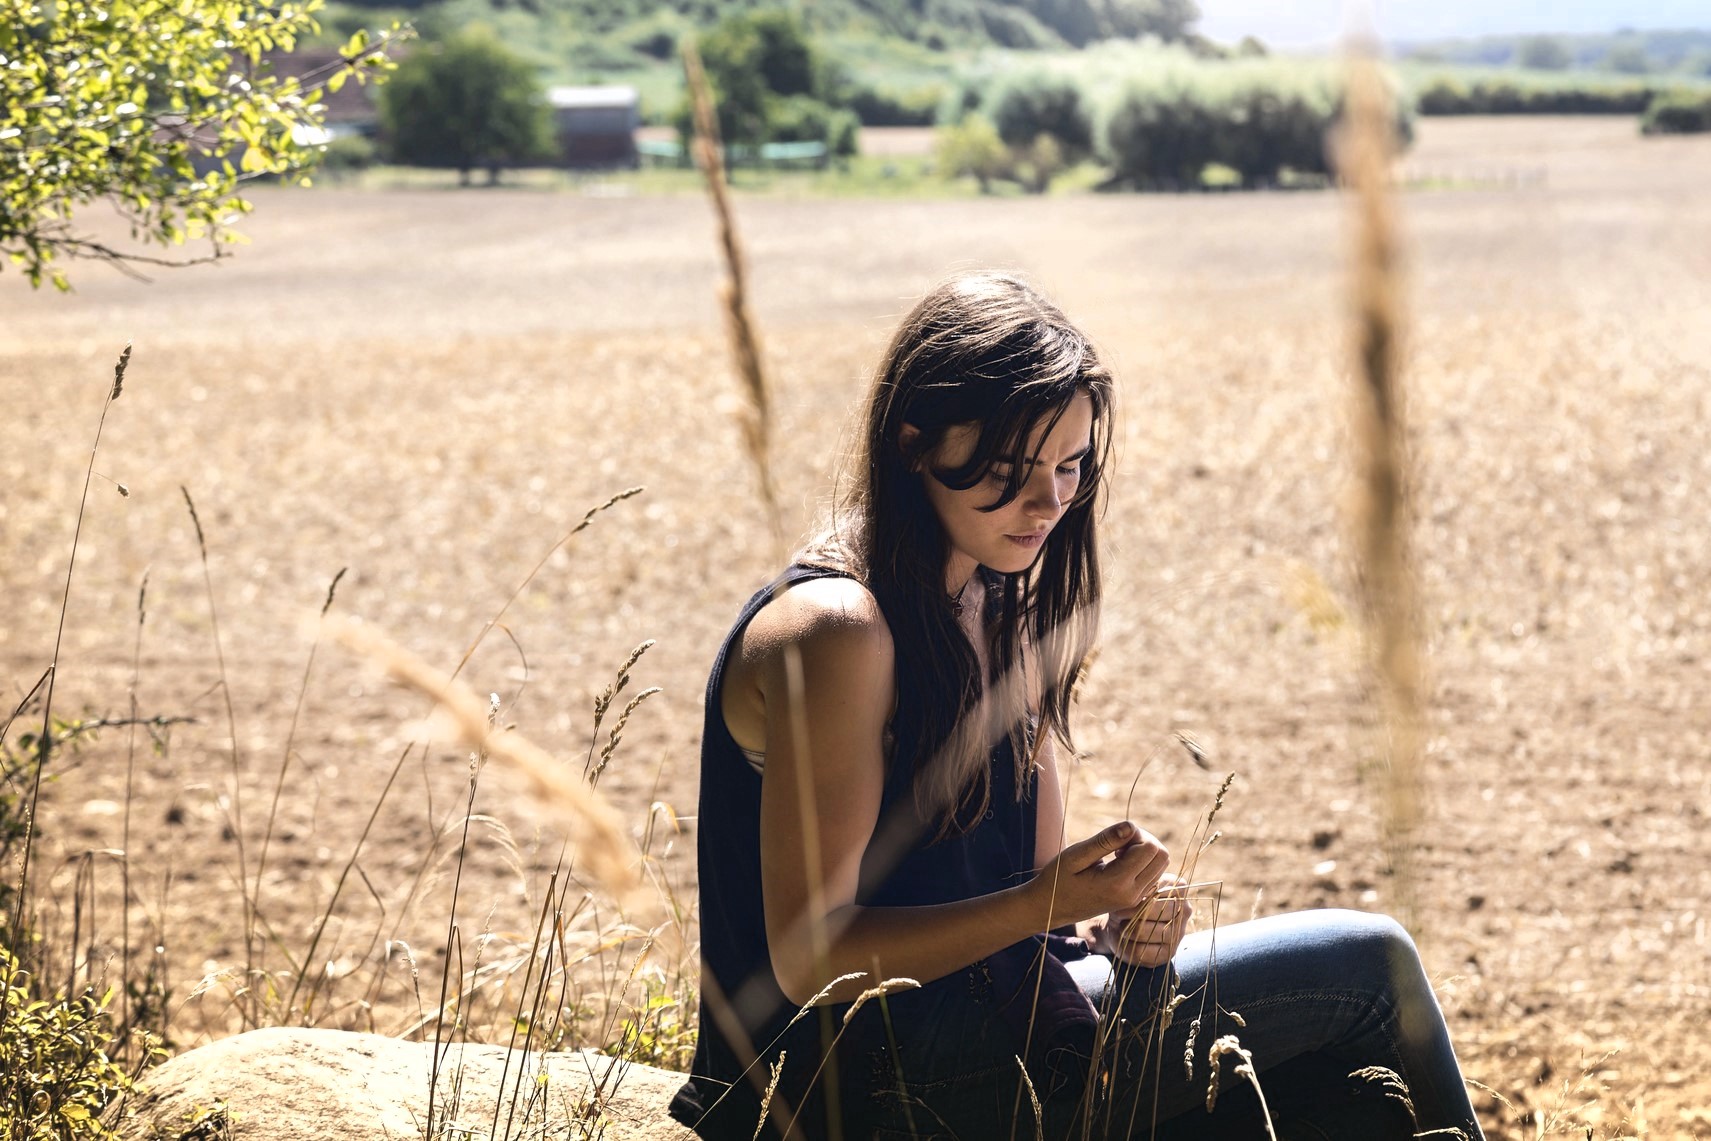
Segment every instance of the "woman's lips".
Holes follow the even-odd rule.
[[[1006,534],[1006,538],[1016,544],[1030,550],[1036,549],[1043,543],[1047,534],[1046,530],[1022,534]]]

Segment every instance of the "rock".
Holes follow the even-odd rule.
[[[666,1109],[683,1076],[587,1051],[529,1055],[498,1046],[464,1045],[445,1047],[429,1113],[433,1045],[339,1030],[271,1028],[252,1031],[178,1055],[146,1074],[118,1133],[128,1141],[329,1141],[402,1141],[413,1138],[444,1141],[494,1137],[603,1138],[607,1141],[694,1141],[694,1135],[670,1119]]]

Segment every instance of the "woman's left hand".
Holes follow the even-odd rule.
[[[1094,951],[1117,957],[1134,966],[1153,968],[1164,966],[1172,958],[1185,935],[1194,909],[1185,892],[1187,882],[1171,873],[1160,877],[1158,889],[1151,899],[1133,910],[1112,912],[1102,920],[1093,920],[1088,932]]]

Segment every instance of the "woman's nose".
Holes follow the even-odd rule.
[[[1043,472],[1036,472],[1029,482],[1024,495],[1026,508],[1033,514],[1054,519],[1061,511],[1062,499],[1059,493],[1054,471],[1048,469]]]

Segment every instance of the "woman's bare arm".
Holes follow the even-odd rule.
[[[1169,859],[1162,846],[1126,821],[1052,855],[1032,881],[982,897],[927,907],[877,908],[855,904],[862,855],[875,836],[884,785],[884,731],[894,703],[895,676],[890,632],[866,589],[845,578],[801,583],[763,610],[745,635],[743,649],[764,702],[766,749],[761,808],[762,888],[772,966],[787,997],[803,1004],[839,975],[860,973],[862,977],[831,990],[830,999],[849,999],[880,980],[901,976],[928,982],[1046,928],[1136,904],[1149,894]]]

